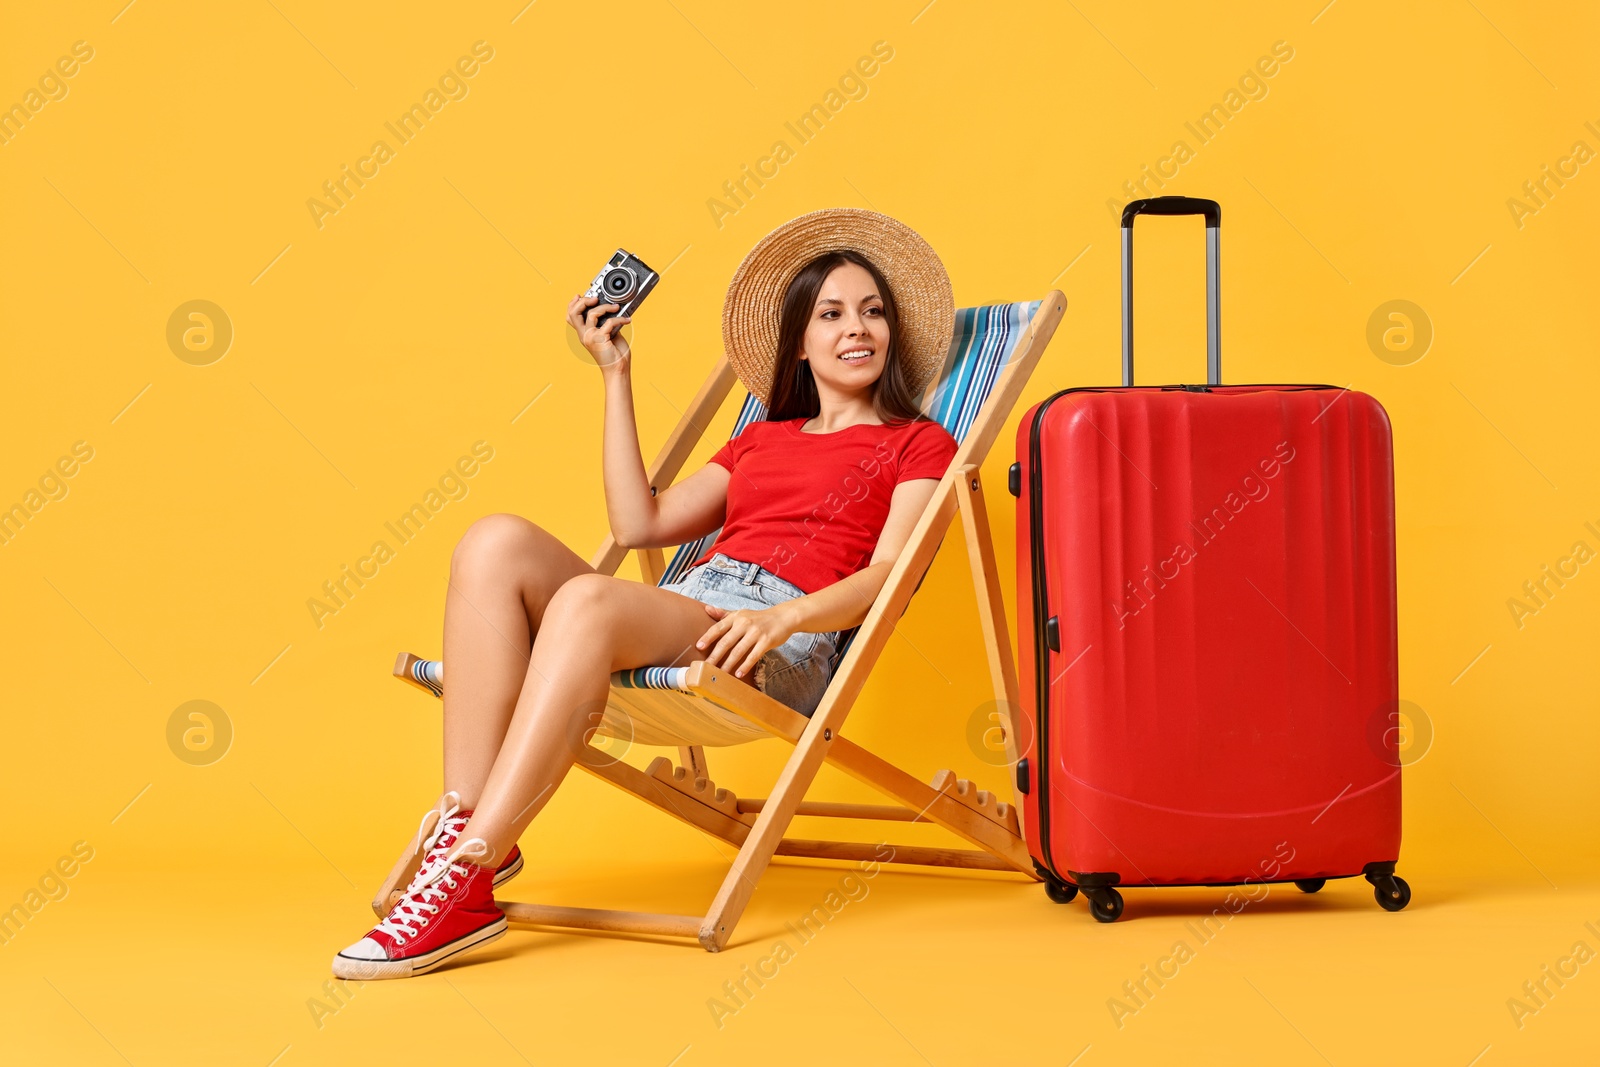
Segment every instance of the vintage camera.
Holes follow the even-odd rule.
[[[601,304],[619,304],[620,311],[603,313],[595,321],[600,326],[615,315],[630,316],[655,286],[660,276],[638,258],[619,248],[596,276],[585,295],[598,297]]]

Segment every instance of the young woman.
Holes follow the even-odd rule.
[[[916,400],[943,362],[954,324],[949,282],[933,249],[902,224],[872,212],[836,208],[793,219],[759,243],[735,275],[724,310],[724,338],[735,370],[750,390],[767,402],[768,420],[753,422],[690,477],[653,496],[642,461],[632,403],[629,346],[617,331],[627,318],[596,319],[617,307],[575,296],[567,318],[605,380],[604,489],[611,530],[624,547],[668,547],[722,528],[716,541],[678,583],[657,587],[601,574],[544,529],[516,515],[491,515],[474,523],[454,550],[445,610],[444,797],[422,820],[423,865],[383,922],[333,958],[334,975],[361,980],[419,975],[501,937],[507,928],[492,891],[524,864],[515,842],[562,781],[604,710],[613,670],[708,661],[809,715],[822,697],[839,632],[861,624],[958,445],[943,427],[919,414]]]

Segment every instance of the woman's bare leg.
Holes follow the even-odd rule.
[[[606,702],[611,671],[643,666],[684,665],[705,655],[693,645],[713,623],[700,601],[638,582],[591,573],[570,578],[549,601],[504,741],[461,839],[483,838],[492,849],[489,866],[502,859],[568,773]]]
[[[444,791],[456,791],[464,808],[475,807],[504,739],[527,674],[531,649],[550,600],[571,577],[595,572],[589,564],[547,531],[515,514],[492,514],[476,521],[461,538],[453,552],[445,611],[443,653],[449,676],[444,693]]]

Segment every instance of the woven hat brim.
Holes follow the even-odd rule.
[[[845,248],[863,255],[879,269],[891,289],[898,312],[897,359],[914,396],[920,396],[944,362],[954,332],[954,301],[949,276],[936,252],[918,233],[897,220],[877,212],[853,208],[831,208],[808,213],[784,223],[758,242],[739,267],[730,283],[723,310],[723,339],[730,363],[748,391],[770,404],[782,299],[799,271],[815,257]]]

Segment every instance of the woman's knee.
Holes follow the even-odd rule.
[[[524,560],[537,551],[541,538],[548,536],[540,527],[526,518],[511,513],[498,513],[485,516],[475,521],[462,536],[453,551],[451,563],[453,573],[481,567],[504,574],[508,564],[515,560]]]
[[[557,626],[562,628],[594,625],[612,617],[617,602],[616,585],[621,579],[597,573],[574,575],[560,585],[551,597],[544,616],[548,620],[557,620]]]

